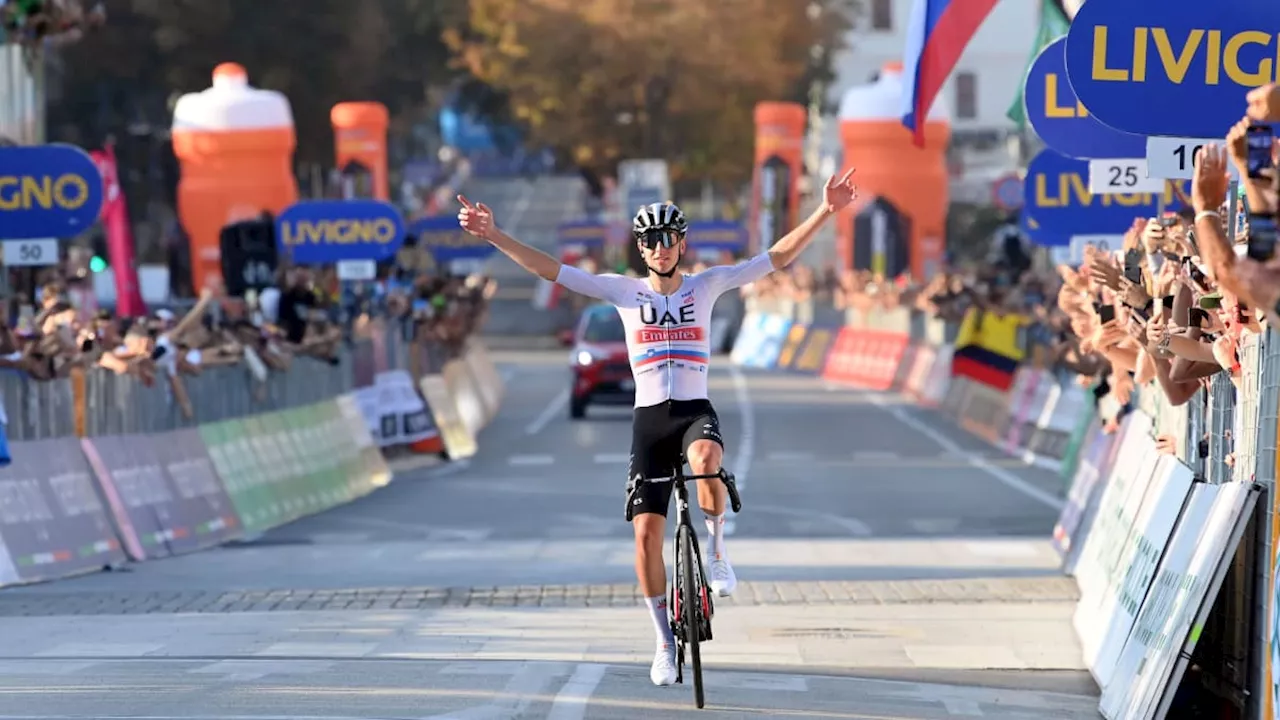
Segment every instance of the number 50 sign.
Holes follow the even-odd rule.
[[[1146,154],[1148,172],[1151,178],[1174,179],[1193,179],[1195,158],[1205,145],[1222,141],[1169,137],[1154,137],[1147,137]],[[1228,168],[1231,179],[1239,181],[1239,175],[1234,163],[1228,162]]]

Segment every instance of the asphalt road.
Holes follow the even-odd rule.
[[[592,408],[584,421],[568,420],[566,352],[494,352],[509,385],[502,413],[481,435],[481,454],[467,463],[402,472],[391,486],[354,504],[279,529],[254,542],[46,585],[0,590],[0,718],[178,717],[183,718],[583,718],[684,717],[692,706],[689,687],[655,688],[646,680],[652,632],[635,592],[630,528],[622,518],[630,413],[626,408]],[[879,394],[827,387],[818,379],[734,371],[723,358],[712,370],[711,390],[728,444],[725,464],[738,475],[745,508],[731,523],[727,545],[741,584],[734,598],[717,604],[716,639],[705,647],[710,713],[723,717],[888,718],[1013,717],[1094,717],[1095,692],[1082,668],[1069,623],[1074,596],[1046,540],[1057,513],[1060,478],[1006,459],[935,415]]]

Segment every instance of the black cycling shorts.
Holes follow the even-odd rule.
[[[717,414],[709,399],[665,401],[657,405],[635,408],[633,419],[633,437],[628,473],[627,493],[629,498],[636,477],[664,478],[673,476],[678,468],[683,466],[688,448],[695,441],[705,439],[710,440],[724,447]],[[655,513],[666,517],[673,489],[673,482],[659,482],[645,485],[633,502],[633,516],[645,513]]]

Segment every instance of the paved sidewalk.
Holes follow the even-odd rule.
[[[631,607],[643,604],[636,584],[609,585],[561,585],[454,588],[376,588],[321,590],[98,592],[59,593],[51,592],[0,595],[0,616],[23,616],[265,612],[386,609],[424,609],[448,607]],[[1075,583],[1066,577],[864,582],[742,582],[732,598],[716,599],[716,607],[755,606],[953,604],[1015,602],[1073,602],[1079,598]]]
[[[473,660],[532,660],[647,664],[652,654],[652,639],[644,614],[636,608],[508,608],[487,607],[405,611],[385,610],[163,615],[13,617],[0,619],[0,658],[278,657],[405,658]],[[1004,603],[980,604],[865,605],[855,606],[816,605],[723,607],[717,610],[714,622],[716,637],[706,651],[717,665],[768,665],[798,669],[914,668],[1082,670],[1081,653],[1068,621],[1075,606],[1070,602]]]

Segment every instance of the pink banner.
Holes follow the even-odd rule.
[[[101,151],[93,151],[91,154],[104,180],[104,197],[101,216],[106,236],[110,264],[113,270],[116,288],[116,312],[119,317],[136,317],[145,316],[147,311],[141,296],[135,260],[134,240],[128,218],[125,197],[119,183],[116,158],[113,146],[109,144]]]

